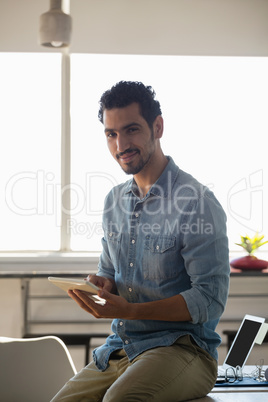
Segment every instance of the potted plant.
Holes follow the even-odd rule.
[[[235,243],[243,248],[247,251],[248,255],[243,257],[241,257],[231,261],[230,265],[233,268],[244,270],[262,270],[268,268],[268,261],[262,260],[253,255],[256,250],[260,247],[268,242],[268,241],[263,241],[264,235],[260,236],[257,232],[252,238],[245,236],[241,236],[241,243]]]

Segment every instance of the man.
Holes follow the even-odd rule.
[[[216,334],[215,329],[226,303],[229,281],[228,242],[226,235],[226,220],[224,212],[212,192],[188,174],[179,169],[170,157],[165,156],[159,143],[163,133],[163,122],[160,106],[151,87],[135,82],[120,82],[103,94],[100,103],[99,119],[103,123],[108,146],[112,155],[126,173],[134,175],[132,179],[112,189],[106,198],[103,216],[104,236],[102,242],[103,248],[99,263],[98,274],[87,279],[100,287],[99,296],[106,300],[105,305],[96,304],[80,291],[69,291],[69,295],[87,312],[98,318],[113,318],[112,335],[108,337],[105,344],[94,351],[94,360],[64,386],[53,401],[168,401],[182,401],[204,396],[212,389],[217,376],[217,349],[221,338]]]

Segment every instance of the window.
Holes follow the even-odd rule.
[[[60,246],[60,178],[61,106],[61,56],[57,54],[32,54],[0,53],[0,106],[1,110],[0,129],[0,222],[0,250],[57,250]]]
[[[120,80],[139,80],[153,87],[161,104],[165,126],[162,144],[165,153],[171,155],[180,168],[190,173],[213,190],[225,209],[228,217],[228,233],[231,251],[239,249],[235,244],[243,234],[252,234],[257,231],[268,236],[267,215],[266,211],[268,186],[265,141],[268,128],[267,114],[268,106],[268,58],[260,58],[107,55],[72,54],[71,59],[71,208],[67,228],[72,251],[100,251],[102,233],[101,220],[104,197],[112,186],[128,179],[108,152],[102,125],[97,118],[99,98],[104,91]],[[0,185],[1,203],[0,250],[60,250],[61,204],[60,160],[61,112],[61,55],[47,54],[1,54],[0,97],[2,116],[0,123],[1,141],[0,149],[1,157]]]
[[[172,156],[181,169],[186,170],[212,189],[222,204],[228,216],[228,233],[231,250],[239,249],[235,243],[240,241],[240,235],[251,234],[256,231],[268,234],[266,205],[268,188],[267,171],[267,152],[264,145],[268,130],[267,112],[268,108],[268,78],[267,74],[268,58],[203,57],[108,55],[84,55],[72,55],[72,182],[79,185],[79,192],[73,188],[76,199],[74,211],[70,224],[71,243],[74,250],[92,250],[100,249],[101,229],[101,207],[105,195],[111,186],[128,179],[108,153],[102,126],[97,120],[98,104],[101,93],[120,80],[137,80],[153,87],[161,104],[165,126],[162,144],[165,153]]]

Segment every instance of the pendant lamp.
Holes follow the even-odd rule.
[[[39,43],[43,46],[58,48],[66,47],[70,45],[71,33],[72,20],[70,15],[63,12],[62,9],[62,0],[50,0],[50,10],[40,16]]]

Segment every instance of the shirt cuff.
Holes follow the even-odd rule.
[[[187,305],[187,307],[191,316],[192,320],[191,322],[194,324],[207,322],[208,318],[207,312],[207,308],[204,305],[204,301],[198,290],[193,288],[191,289],[181,293],[181,295],[184,299]]]

